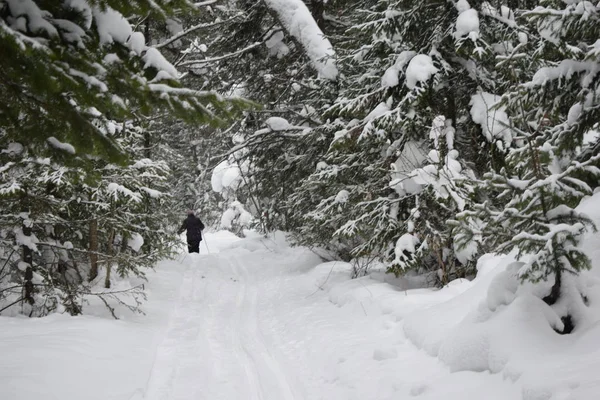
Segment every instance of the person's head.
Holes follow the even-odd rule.
[[[194,215],[194,211],[190,209],[187,210],[187,215],[190,216],[190,215]]]

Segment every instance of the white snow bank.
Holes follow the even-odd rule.
[[[586,400],[595,398],[600,391],[600,379],[596,378],[600,366],[600,348],[597,344],[600,339],[600,235],[588,234],[582,246],[594,261],[594,269],[582,274],[587,286],[585,290],[590,303],[584,319],[575,332],[569,335],[559,335],[553,328],[561,328],[562,323],[555,310],[544,303],[540,298],[549,291],[551,283],[537,284],[521,284],[516,276],[521,263],[514,263],[514,253],[506,256],[486,255],[479,259],[477,277],[473,281],[455,280],[441,290],[429,289],[410,289],[420,283],[405,277],[390,284],[376,274],[351,280],[352,264],[336,262],[320,264],[308,273],[318,294],[324,291],[329,301],[355,317],[382,324],[383,329],[399,329],[394,337],[400,339],[405,336],[414,345],[443,362],[453,372],[448,379],[465,380],[455,390],[442,379],[434,385],[414,381],[409,391],[410,395],[428,399],[451,398],[488,398],[529,400],[569,398]],[[404,355],[388,342],[378,342],[378,347],[364,350],[361,355],[363,368],[374,368],[371,363],[390,364],[397,368]],[[600,223],[600,192],[582,202],[578,209]],[[472,383],[490,378],[484,389],[471,387]],[[490,393],[490,387],[497,387],[498,393]],[[465,394],[464,389],[471,393],[470,397]]]
[[[102,303],[92,297],[86,309],[87,316],[71,317],[65,314],[55,314],[42,318],[0,317],[0,399],[25,400],[38,400],[42,398],[68,400],[126,400],[141,397],[152,368],[157,347],[163,338],[170,315],[175,311],[171,306],[177,297],[183,274],[183,265],[175,261],[160,262],[156,272],[149,272],[149,283],[145,281],[149,302],[142,306],[147,315],[135,315],[122,309],[117,309],[120,320],[115,322]],[[133,279],[115,283],[113,290],[143,282]]]
[[[402,329],[404,315],[414,310],[420,310],[455,296],[469,286],[465,280],[455,283],[440,291],[427,289],[401,290],[417,283],[415,278],[394,278],[388,275],[384,277],[379,271],[368,277],[351,280],[351,264],[340,262],[331,262],[318,265],[304,272],[290,276],[283,271],[281,278],[271,281],[270,286],[284,292],[284,296],[274,295],[262,301],[268,306],[261,315],[271,322],[264,325],[263,334],[285,361],[290,372],[302,388],[302,399],[373,399],[384,400],[417,398],[431,400],[452,399],[520,400],[520,387],[496,375],[465,372],[451,374],[442,363],[418,350],[406,338]],[[263,260],[253,272],[260,275],[268,267]],[[287,261],[273,267],[288,271]],[[337,307],[328,307],[327,300]]]
[[[479,260],[477,277],[464,292],[448,301],[414,313],[406,317],[404,330],[408,338],[416,345],[447,364],[452,371],[467,371],[500,373],[504,376],[522,385],[522,398],[526,400],[558,398],[594,399],[600,389],[600,382],[595,371],[600,370],[600,347],[596,345],[600,337],[600,283],[598,279],[600,267],[600,240],[596,234],[589,234],[582,245],[594,262],[592,271],[582,273],[582,281],[588,285],[584,289],[589,302],[584,317],[574,332],[568,335],[559,335],[554,329],[562,329],[562,324],[557,313],[542,301],[541,297],[549,292],[551,283],[533,284],[528,283],[520,284],[517,277],[520,263],[514,263],[513,256],[498,256],[486,255]],[[588,214],[596,221],[600,221],[600,192],[582,202],[578,209]]]
[[[277,14],[281,23],[289,33],[297,39],[303,46],[313,66],[322,77],[329,80],[336,80],[338,72],[334,59],[335,53],[329,41],[318,26],[307,7],[302,0],[265,0],[266,5]]]
[[[328,291],[329,301],[338,306],[352,309],[359,313],[366,313],[370,315],[385,315],[393,317],[397,321],[401,321],[407,315],[416,310],[446,301],[458,295],[471,286],[471,282],[462,279],[452,282],[441,290],[421,287],[426,286],[426,278],[421,276],[406,276],[395,278],[391,275],[375,272],[361,278],[351,279],[352,265],[338,261],[321,264],[315,268],[312,274],[318,274],[317,284],[324,282],[326,283],[318,285]],[[322,281],[325,276],[326,281]]]
[[[342,282],[345,282],[351,279],[353,268],[351,264],[341,261],[332,261],[330,262],[320,263],[311,270],[309,274],[315,283],[315,286],[322,290],[328,291],[333,287]]]

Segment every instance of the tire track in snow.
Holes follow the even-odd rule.
[[[175,309],[171,317],[163,340],[156,350],[156,358],[145,392],[144,400],[301,400],[303,396],[298,396],[290,377],[274,355],[275,353],[263,336],[259,326],[259,292],[262,288],[245,266],[246,260],[235,254],[206,256],[186,268]]]
[[[242,290],[243,294],[238,310],[241,316],[239,328],[244,333],[242,346],[248,357],[252,362],[255,374],[258,378],[257,389],[261,400],[296,400],[300,399],[281,365],[273,355],[273,352],[263,337],[258,324],[258,285],[251,280],[248,270],[238,258],[234,256],[228,259],[239,281],[243,286]]]
[[[235,266],[235,262],[228,260],[233,273],[236,275],[240,287],[238,291],[235,307],[235,326],[233,328],[234,339],[237,351],[235,355],[239,358],[243,365],[248,385],[250,386],[249,391],[253,400],[261,400],[265,399],[263,395],[263,389],[261,385],[257,366],[253,359],[249,350],[245,342],[242,338],[243,334],[249,332],[242,332],[245,306],[247,302],[247,282],[241,278]]]

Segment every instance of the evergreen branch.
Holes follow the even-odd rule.
[[[249,51],[263,44],[265,42],[256,42],[251,45],[237,51],[224,55],[218,57],[202,59],[198,60],[191,60],[182,62],[175,66],[192,66],[209,63],[235,57],[239,55]]]
[[[211,23],[204,23],[195,25],[152,47],[159,49],[164,47],[176,41],[189,34],[202,29],[210,28],[228,23],[237,19],[244,15],[240,13],[228,19],[220,21],[216,21]],[[213,2],[213,4],[216,0],[211,1]]]

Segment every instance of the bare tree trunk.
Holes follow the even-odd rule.
[[[127,247],[127,243],[125,231],[123,231],[122,234],[122,239],[121,241],[119,253],[123,253],[126,251]]]
[[[112,266],[113,246],[115,235],[115,231],[113,230],[112,229],[109,235],[107,246],[106,267],[105,288],[110,288],[111,285],[110,280]]]
[[[90,267],[91,265],[88,281],[94,280],[98,275],[98,224],[96,219],[92,219],[89,224],[89,240],[90,244],[89,249]]]
[[[78,283],[82,283],[83,282],[83,278],[80,270],[74,255],[72,252],[69,252],[69,256],[72,262],[73,269],[74,269],[77,275],[78,281]]]

